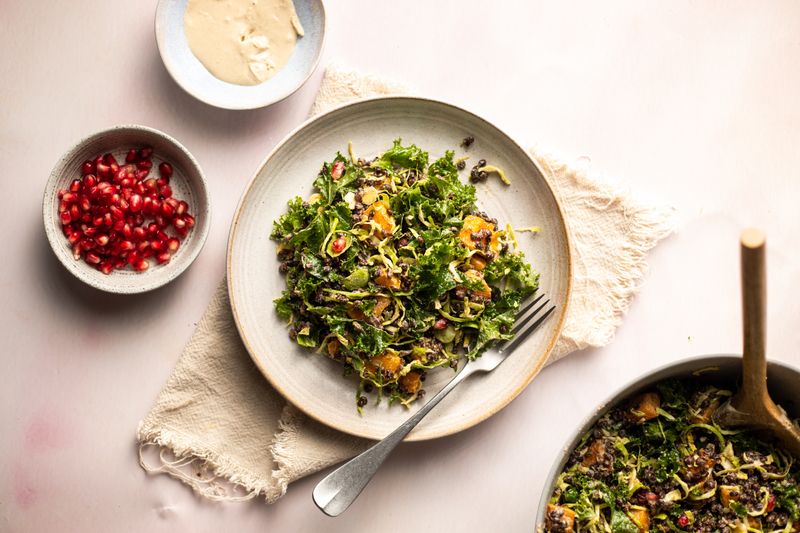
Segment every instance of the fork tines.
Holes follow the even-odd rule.
[[[516,324],[511,332],[514,337],[502,346],[500,347],[500,351],[509,353],[522,343],[530,334],[538,328],[541,324],[555,309],[554,305],[550,306],[546,311],[542,312],[550,303],[549,297],[540,305],[536,306],[546,295],[541,294],[534,299],[518,312]]]

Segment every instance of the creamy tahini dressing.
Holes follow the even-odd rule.
[[[227,82],[242,85],[257,85],[269,79],[286,64],[294,48],[297,38],[304,33],[291,0],[189,0],[184,17],[184,28],[189,46],[195,56],[215,77]]]

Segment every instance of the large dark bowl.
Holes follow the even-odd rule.
[[[553,493],[555,481],[564,467],[572,450],[576,447],[584,434],[613,406],[660,381],[671,378],[691,378],[736,390],[741,380],[741,355],[710,355],[690,358],[665,366],[637,379],[623,387],[603,402],[598,407],[569,438],[545,481],[539,504],[536,522],[536,531],[543,531],[546,504]],[[770,394],[787,412],[791,418],[796,418],[800,413],[800,370],[779,362],[770,362],[768,368],[768,377]]]

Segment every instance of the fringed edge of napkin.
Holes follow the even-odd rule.
[[[273,489],[256,476],[248,474],[247,470],[212,451],[198,449],[196,442],[189,444],[181,434],[168,428],[160,429],[148,427],[142,421],[137,432],[139,465],[149,474],[164,473],[185,483],[198,495],[213,501],[245,501],[253,499],[261,493],[266,493],[269,503],[281,496],[270,499],[269,495]],[[145,457],[146,450],[152,447],[158,449],[158,465],[151,465]]]
[[[579,329],[568,318],[557,344],[547,363],[551,363],[572,352],[591,347],[601,347],[610,344],[633,300],[646,278],[648,270],[647,254],[660,241],[674,232],[677,226],[675,207],[650,205],[634,197],[628,190],[617,187],[597,178],[589,167],[589,157],[582,157],[571,165],[549,151],[536,145],[529,151],[540,167],[560,201],[571,238],[573,250],[573,283],[570,307],[587,303],[579,300],[585,294],[598,296],[597,291],[581,287],[593,282],[591,261],[598,255],[587,249],[587,244],[593,242],[580,229],[589,227],[582,223],[569,223],[586,217],[585,209],[601,212],[623,205],[626,225],[624,232],[627,245],[621,251],[614,254],[616,261],[611,269],[617,281],[605,293],[603,308],[592,302],[600,311],[595,313],[594,321],[588,321]],[[610,308],[611,313],[601,311]],[[609,246],[617,246],[613,241]]]

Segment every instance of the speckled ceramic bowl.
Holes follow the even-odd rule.
[[[46,235],[56,256],[67,269],[78,278],[93,287],[107,292],[128,294],[146,292],[165,285],[180,275],[195,259],[205,243],[210,223],[210,206],[203,173],[198,163],[185,147],[173,138],[155,129],[137,125],[127,125],[115,127],[95,133],[80,141],[59,160],[50,176],[45,189],[43,204],[43,216]],[[83,161],[104,153],[112,153],[118,161],[124,161],[126,153],[132,148],[140,148],[146,145],[152,146],[154,168],[163,160],[173,165],[174,171],[170,183],[176,197],[188,202],[196,223],[168,264],[158,265],[152,259],[150,268],[144,272],[136,272],[128,268],[114,271],[106,275],[84,261],[74,259],[71,246],[64,235],[58,213],[58,190],[68,188],[73,179],[81,177],[80,167]],[[151,175],[157,176],[157,171]]]
[[[295,48],[287,64],[273,77],[260,85],[244,86],[228,83],[213,76],[194,55],[188,45],[183,26],[184,13],[189,0],[160,0],[157,7],[155,21],[156,40],[163,63],[175,82],[191,95],[207,104],[222,108],[238,110],[261,108],[282,100],[292,94],[307,81],[318,65],[325,37],[326,17],[322,0],[294,0],[295,10],[306,34],[298,39]]]
[[[586,432],[596,423],[598,419],[623,400],[651,387],[657,382],[672,378],[685,378],[707,382],[730,389],[736,390],[741,380],[741,356],[724,354],[693,357],[660,368],[649,373],[622,387],[601,404],[597,408],[568,439],[556,460],[544,484],[544,488],[540,498],[536,523],[536,531],[542,533],[544,529],[545,511],[546,505],[555,488],[556,480],[564,467],[572,451],[579,443]],[[792,419],[800,415],[800,399],[796,393],[800,384],[800,370],[779,362],[772,361],[768,366],[768,382],[771,396],[785,409]]]

